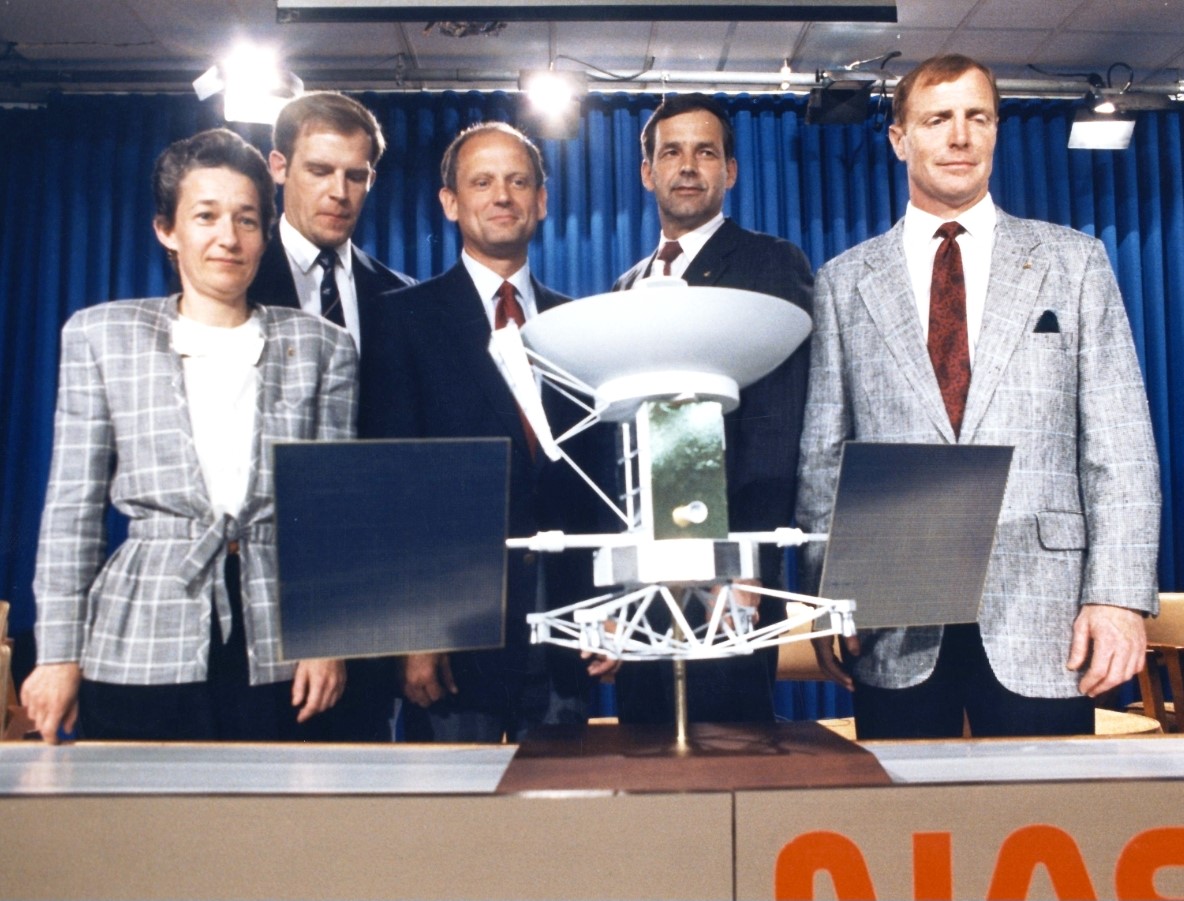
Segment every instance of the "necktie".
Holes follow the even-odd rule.
[[[336,251],[329,249],[323,249],[319,254],[316,261],[324,270],[320,288],[320,296],[322,317],[344,328],[345,324],[340,296],[335,276],[335,269],[338,257]]]
[[[525,318],[521,307],[517,299],[514,285],[504,280],[498,290],[498,299],[495,306],[494,317],[494,328],[499,329],[505,326],[508,322],[513,321],[520,329],[525,323]]]
[[[960,433],[971,375],[966,318],[966,289],[960,249],[955,237],[966,230],[956,222],[946,222],[938,229],[934,236],[942,239],[934,259],[930,296],[928,350],[947,411],[956,436]]]
[[[682,254],[682,249],[678,241],[666,241],[661,246],[655,258],[664,264],[661,275],[668,276],[672,275],[671,266],[672,262]]]
[[[498,298],[494,311],[494,330],[504,328],[511,320],[520,328],[526,323],[523,311],[517,299],[514,286],[507,281],[503,281],[498,290]],[[532,459],[534,458],[537,448],[537,438],[534,431],[526,417],[519,407],[520,418]]]

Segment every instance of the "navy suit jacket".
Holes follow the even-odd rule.
[[[371,658],[347,661],[348,673],[345,694],[335,707],[305,724],[301,734],[308,741],[390,741],[389,719],[393,708],[396,691],[396,678],[392,659]],[[411,277],[391,270],[353,245],[352,267],[356,288],[362,348],[367,348],[373,327],[371,321],[384,295],[415,283]],[[254,280],[248,291],[249,300],[268,305],[301,308],[287,255],[278,231],[266,247]]]
[[[507,437],[511,440],[509,536],[526,537],[546,529],[586,532],[599,529],[599,501],[564,462],[552,463],[541,452],[532,458],[516,403],[487,349],[491,328],[481,299],[463,263],[459,262],[446,273],[399,292],[377,305],[361,370],[359,438],[440,438]],[[525,672],[529,645],[525,614],[534,610],[541,577],[550,608],[573,602],[591,594],[591,562],[589,553],[572,552],[544,555],[514,551],[508,556],[506,643],[504,650],[452,654],[451,667],[459,688],[458,703],[492,713],[503,709],[505,691],[513,692],[518,677]],[[569,653],[550,656],[560,671],[551,670],[560,691],[579,689],[579,655]],[[578,410],[549,391],[544,397],[553,432],[558,434],[578,418]],[[533,287],[539,314],[569,299],[535,281]],[[564,445],[576,459],[594,459],[580,444],[602,440],[604,434],[591,430]]]
[[[776,370],[741,391],[739,408],[725,415],[730,529],[734,531],[760,531],[790,524],[794,512],[799,448],[808,373],[808,341]],[[683,277],[692,286],[709,286],[748,290],[784,298],[811,314],[813,279],[808,259],[796,245],[777,237],[744,229],[728,218],[691,262]],[[777,584],[782,552],[773,546],[761,549],[762,579],[768,585]],[[612,290],[627,290],[647,274],[654,256],[643,259],[617,280]]]
[[[794,509],[798,455],[808,370],[807,347],[800,348],[769,375],[741,390],[739,407],[725,415],[729,524],[731,531],[763,531],[790,524]],[[727,218],[692,260],[683,276],[689,285],[741,289],[781,297],[811,313],[813,279],[808,261],[797,245],[770,235],[749,231]],[[775,649],[745,657],[697,661],[687,667],[689,719],[695,722],[771,722],[774,718],[773,690],[777,661]],[[671,669],[625,665],[616,676],[618,713],[622,723],[672,723],[674,696]],[[780,548],[765,544],[760,553],[762,583],[775,587],[779,584],[784,555]],[[656,253],[636,264],[615,283],[614,290],[627,290],[648,273]],[[766,624],[785,619],[785,605],[768,597],[760,604],[760,622]],[[689,617],[700,611],[688,610]]]
[[[415,284],[415,280],[408,275],[391,270],[354,245],[352,265],[357,294],[360,329],[363,352],[371,329],[370,322],[383,294]],[[273,305],[301,308],[287,255],[277,231],[266,248],[255,278],[248,291],[248,300]]]

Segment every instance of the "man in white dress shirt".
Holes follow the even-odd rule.
[[[994,206],[988,191],[998,124],[999,95],[991,71],[965,56],[949,55],[928,60],[898,83],[893,102],[892,147],[907,168],[910,202],[901,223],[828,262],[817,275],[809,389],[801,452],[797,521],[806,532],[827,532],[842,446],[845,440],[1012,446],[1014,457],[976,624],[860,631],[837,660],[828,640],[815,643],[820,664],[838,682],[853,689],[857,731],[861,738],[962,736],[964,716],[974,736],[1092,733],[1093,698],[1132,677],[1144,664],[1144,615],[1155,613],[1159,507],[1158,466],[1142,379],[1122,300],[1102,243],[1068,228],[1011,217]],[[810,547],[806,580],[817,579],[821,549]]]

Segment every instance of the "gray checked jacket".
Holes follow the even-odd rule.
[[[997,677],[1010,690],[1029,697],[1077,696],[1078,674],[1066,670],[1073,621],[1082,604],[1108,604],[1156,613],[1156,576],[1160,507],[1158,467],[1146,396],[1124,307],[1102,243],[1078,232],[1043,222],[1013,218],[999,211],[984,314],[959,443],[1014,446],[1013,460],[978,618],[987,655]],[[836,258],[817,274],[809,388],[801,451],[797,522],[808,532],[827,532],[842,443],[847,440],[930,443],[956,443],[927,351],[904,258],[900,224]],[[920,683],[933,671],[941,638],[940,626],[860,633],[863,653],[853,665],[856,679],[879,688],[900,688]],[[821,549],[811,548],[806,563],[807,579],[816,578]]]
[[[74,314],[63,329],[53,457],[41,529],[34,586],[37,608],[38,663],[80,662],[85,678],[119,684],[176,684],[206,679],[212,614],[216,609],[224,636],[230,633],[230,613],[222,573],[228,540],[239,541],[246,639],[252,685],[292,679],[295,663],[281,661],[271,446],[276,442],[303,439],[347,439],[353,436],[356,411],[356,352],[347,332],[310,315],[281,307],[260,307],[266,344],[259,365],[255,441],[246,500],[239,518],[214,519],[193,441],[181,359],[170,347],[171,325],[177,314],[177,297],[103,303]],[[106,560],[105,510],[108,500],[130,519],[128,539]]]

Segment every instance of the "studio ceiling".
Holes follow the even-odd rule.
[[[798,77],[899,51],[883,72],[898,76],[922,59],[941,52],[960,51],[990,64],[1002,79],[1033,79],[1029,64],[1059,73],[1091,71],[1104,75],[1114,62],[1131,66],[1136,86],[1174,85],[1184,67],[1184,0],[897,0],[897,24],[812,22],[511,22],[495,34],[450,37],[426,23],[277,24],[275,0],[0,0],[0,101],[35,100],[53,91],[183,91],[239,37],[275,46],[308,88],[377,89],[509,88],[521,68],[596,68],[624,76],[646,71],[647,77],[621,83],[592,81],[592,90],[662,90],[664,72],[670,89],[689,87],[729,90],[777,90],[767,83],[787,59]],[[743,82],[749,73],[767,73],[765,84]]]

